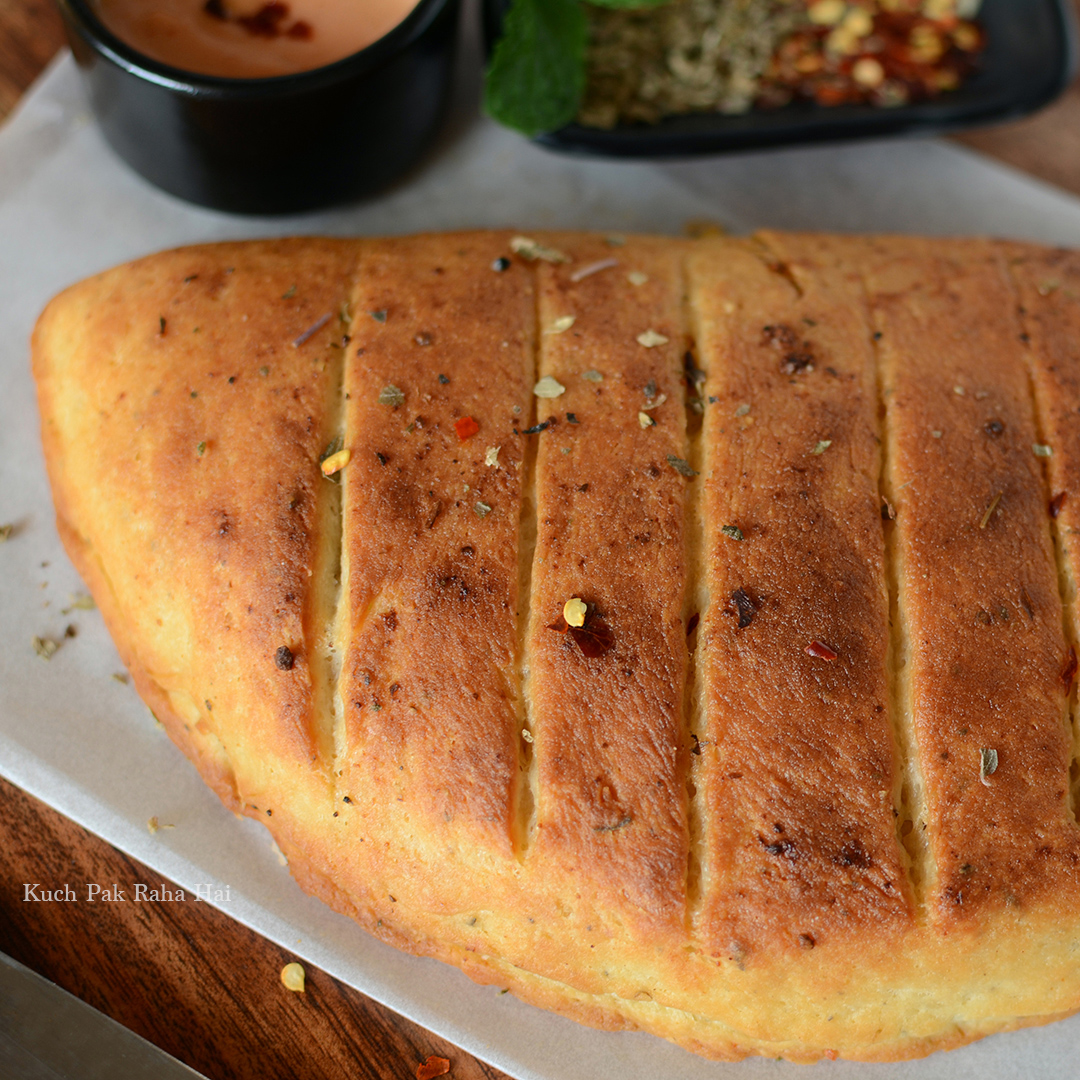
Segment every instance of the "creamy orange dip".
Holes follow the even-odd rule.
[[[97,15],[113,34],[146,56],[186,71],[226,77],[249,78],[276,76],[308,70],[329,64],[363,49],[393,29],[415,6],[418,0],[254,0],[93,0]]]

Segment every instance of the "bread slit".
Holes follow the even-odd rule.
[[[999,249],[987,242],[887,238],[867,243],[866,278],[883,360],[892,491],[897,518],[895,546],[899,605],[911,646],[904,672],[926,800],[926,837],[935,868],[927,880],[928,917],[939,926],[968,920],[1002,906],[1027,903],[1074,872],[1078,836],[1067,802],[1071,741],[1061,674],[1067,656],[1062,609],[1038,455],[1038,437],[1015,301]]]
[[[534,747],[535,729],[533,714],[529,630],[532,606],[532,584],[538,532],[536,478],[536,439],[523,437],[521,456],[521,517],[519,526],[517,604],[515,624],[520,692],[517,702],[517,745],[519,777],[514,812],[514,848],[519,860],[524,862],[535,839],[538,776]],[[539,291],[536,286],[535,271],[529,270],[533,301],[530,344],[531,360],[528,382],[530,389],[540,377],[540,360]],[[528,401],[517,418],[518,430],[528,430],[537,424],[536,396],[529,392]]]
[[[926,917],[926,893],[934,885],[934,864],[927,845],[925,794],[919,759],[916,734],[911,721],[910,683],[905,675],[910,659],[910,633],[901,592],[906,576],[901,569],[902,551],[897,542],[895,517],[899,495],[892,468],[895,434],[892,428],[887,405],[891,372],[878,347],[879,334],[876,330],[872,333],[881,453],[879,488],[884,534],[884,563],[889,602],[889,638],[886,657],[886,674],[889,715],[894,736],[895,768],[892,793],[897,839],[906,858],[906,866],[916,919],[921,922]],[[853,243],[852,258],[858,260],[858,248]]]
[[[1047,486],[1044,491],[1052,534],[1064,617],[1064,634],[1070,652],[1062,672],[1063,686],[1068,696],[1071,741],[1069,806],[1074,822],[1080,812],[1080,716],[1078,712],[1075,659],[1080,651],[1080,615],[1077,588],[1080,571],[1080,426],[1076,421],[1080,406],[1080,356],[1076,344],[1080,337],[1080,259],[1072,252],[1008,244],[1004,250],[1012,280],[1016,289],[1021,321],[1029,344],[1028,352],[1039,443],[1049,448],[1049,456],[1042,459]]]
[[[684,925],[688,846],[684,703],[687,661],[684,613],[687,584],[684,520],[693,477],[688,463],[682,361],[686,343],[679,244],[636,237],[615,248],[599,237],[553,236],[549,242],[573,261],[538,265],[541,379],[538,388],[537,502],[538,532],[530,626],[531,679],[538,778],[536,855],[585,881],[587,866],[592,884],[584,894],[607,908],[603,920]]]
[[[709,602],[704,543],[704,485],[699,479],[689,489],[685,525],[687,582],[683,619],[687,632],[688,661],[683,710],[684,720],[684,743],[689,756],[686,770],[688,847],[686,882],[687,926],[692,934],[699,925],[704,891],[704,823],[707,812],[699,773],[706,720],[703,693],[704,683],[699,630],[708,610]],[[708,372],[698,344],[701,332],[697,310],[691,301],[686,260],[680,266],[683,298],[683,317],[688,336],[684,378],[687,398],[687,461],[699,478],[710,474],[714,466],[703,432]]]
[[[698,634],[707,724],[699,767],[707,820],[702,933],[710,953],[747,967],[770,942],[794,954],[828,947],[851,931],[852,917],[883,935],[899,933],[910,921],[903,857],[894,833],[892,793],[895,767],[885,667],[888,638],[888,607],[878,489],[877,404],[866,309],[859,280],[842,264],[843,250],[830,238],[767,235],[753,242],[706,241],[690,259],[690,283],[700,327],[699,348],[708,373],[705,425],[707,460],[704,551],[711,601]],[[859,895],[860,915],[853,917],[849,897]]]
[[[326,427],[324,447],[320,456],[320,472],[325,467],[332,470],[318,489],[320,527],[312,565],[313,591],[316,601],[311,610],[311,620],[306,635],[313,645],[312,686],[315,734],[320,756],[334,781],[338,775],[344,746],[340,680],[343,650],[339,630],[342,608],[344,568],[343,564],[342,487],[347,476],[347,469],[335,469],[334,456],[345,447],[344,377],[351,322],[350,305],[351,289],[332,318],[336,336],[330,354],[326,394]]]

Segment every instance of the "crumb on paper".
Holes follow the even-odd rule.
[[[158,818],[155,816],[151,816],[147,822],[147,827],[150,835],[154,835],[158,832],[159,828]]]
[[[32,639],[32,645],[34,650],[37,655],[46,660],[51,659],[59,649],[60,643],[51,638],[46,637],[34,636]]]
[[[288,866],[288,859],[275,840],[271,838],[270,843],[271,849],[276,856],[278,861],[281,866]]]
[[[305,970],[299,962],[292,962],[287,964],[281,969],[280,978],[282,985],[288,990],[295,993],[305,993]]]
[[[70,600],[69,605],[61,610],[61,614],[67,616],[71,611],[78,610],[92,611],[96,609],[96,603],[90,595],[83,593],[69,594]]]
[[[112,674],[111,678],[119,683],[126,685],[130,682],[129,677],[126,673],[117,672]]]

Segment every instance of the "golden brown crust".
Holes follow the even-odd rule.
[[[344,735],[338,787],[368,808],[369,821],[393,818],[415,819],[438,860],[450,847],[477,842],[506,858],[514,845],[522,705],[517,638],[518,537],[521,518],[523,440],[514,432],[529,405],[532,370],[532,276],[518,264],[500,272],[491,265],[507,248],[508,234],[472,234],[427,240],[373,241],[365,245],[352,300],[354,315],[348,367],[345,443],[354,456],[345,472],[346,618],[342,626]]]
[[[1049,481],[1071,486],[1080,456],[1070,424],[1080,318],[1039,289],[1044,266],[1063,279],[1074,273],[1066,255],[978,244],[766,235],[753,242],[538,236],[572,263],[514,258],[507,232],[384,241],[282,241],[166,252],[72,287],[43,314],[33,341],[45,446],[63,540],[92,591],[144,698],[225,802],[267,823],[303,886],[381,937],[597,1027],[649,1029],[709,1057],[903,1059],[1080,1008],[1077,831],[1067,792],[1071,749],[1062,667],[1077,624],[1067,559],[1060,564],[1069,613],[1063,618],[1036,438],[1054,442]],[[593,658],[558,623],[571,595],[590,600],[614,638]],[[1010,623],[971,626],[958,616],[985,593],[1010,607]],[[338,433],[351,454],[341,488],[320,476],[319,459]],[[975,486],[986,481],[1005,492],[983,530]],[[981,785],[970,747],[995,747],[999,766]],[[1022,347],[1005,255],[1026,311],[1030,355]],[[932,842],[900,848],[907,813]],[[550,373],[566,391],[535,400],[533,381]],[[990,885],[956,903],[957,875]],[[922,438],[939,417],[949,456]],[[900,516],[882,525],[879,483]],[[1030,359],[1041,418],[1037,425],[1025,374]],[[706,367],[703,429],[692,409]],[[836,651],[836,660],[802,651],[814,639]],[[948,571],[953,583],[945,604],[935,583]],[[987,450],[986,417],[1003,423]]]
[[[886,668],[888,621],[878,477],[877,404],[867,315],[859,281],[838,262],[827,238],[769,236],[763,244],[705,244],[690,262],[699,349],[706,380],[705,582],[711,600],[700,633],[704,726],[697,784],[704,794],[703,925],[711,950],[744,964],[760,949],[815,949],[857,932],[896,935],[911,926],[904,862],[894,829],[892,738]]]
[[[538,374],[564,388],[556,398],[539,398],[536,471],[537,531],[528,640],[531,714],[537,769],[536,856],[605,896],[604,906],[629,904],[628,914],[681,926],[685,917],[685,886],[688,850],[686,779],[687,751],[682,712],[687,656],[683,611],[686,582],[684,515],[690,481],[670,464],[688,458],[682,381],[686,343],[680,246],[669,241],[630,238],[618,250],[599,239],[557,235],[548,239],[572,262],[541,265],[538,272],[540,346]],[[565,603],[574,597],[589,605],[583,627],[570,631],[562,617]]]
[[[1066,698],[1060,675],[1068,662],[1042,473],[1034,450],[1038,439],[1015,300],[999,249],[988,243],[888,239],[869,243],[864,263],[881,358],[887,414],[890,485],[895,501],[901,611],[906,625],[909,695],[926,801],[926,831],[933,863],[926,874],[931,917],[946,927],[1004,905],[1021,905],[1077,884],[1080,840],[1067,800],[1071,749]]]

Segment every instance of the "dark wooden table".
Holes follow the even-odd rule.
[[[313,1078],[363,1080],[408,1080],[429,1054],[449,1058],[455,1080],[505,1076],[309,965],[305,994],[290,994],[278,982],[282,966],[294,958],[204,903],[42,904],[22,902],[23,882],[118,882],[122,888],[161,877],[9,784],[0,779],[0,948],[215,1080]],[[961,142],[1080,195],[1080,83],[1035,118],[960,137]],[[0,0],[0,119],[10,111],[28,85],[60,47],[64,36],[52,0]]]

